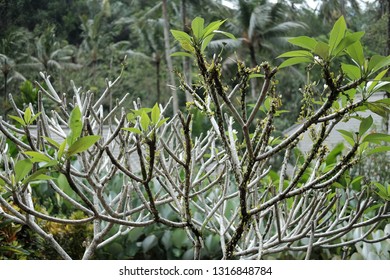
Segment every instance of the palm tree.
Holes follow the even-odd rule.
[[[268,59],[270,54],[273,56],[277,54],[280,47],[286,44],[286,34],[288,34],[294,29],[299,28],[303,28],[304,24],[293,21],[285,21],[287,9],[282,3],[269,3],[265,0],[255,1],[251,1],[239,0],[239,11],[237,19],[239,24],[238,29],[242,35],[241,40],[248,49],[252,67],[258,64],[257,56],[262,59]]]
[[[0,44],[0,70],[2,74],[3,81],[2,85],[4,102],[2,102],[4,106],[7,104],[8,86],[13,80],[18,80],[22,81],[26,80],[25,73],[22,74],[18,69],[24,69],[25,71],[27,65],[25,61],[28,56],[26,52],[28,43],[30,36],[29,32],[23,29],[19,29],[9,34],[5,37],[1,39]]]
[[[239,0],[236,16],[231,24],[229,25],[231,33],[238,35],[238,41],[235,42],[228,39],[222,40],[226,44],[232,44],[236,48],[238,44],[245,47],[241,49],[241,56],[249,56],[249,62],[252,68],[257,66],[259,62],[266,60],[275,58],[282,47],[287,45],[287,39],[286,34],[291,33],[294,29],[306,27],[303,23],[294,21],[286,20],[288,13],[287,7],[282,2],[274,3],[270,3],[266,0],[255,0],[251,1]],[[251,79],[251,93],[253,99],[258,89],[257,79]],[[221,43],[217,41],[216,44]]]
[[[104,52],[109,44],[112,43],[112,34],[110,30],[111,25],[107,24],[107,19],[111,18],[111,6],[109,0],[103,0],[101,5],[89,5],[90,12],[94,16],[90,18],[84,14],[81,18],[81,29],[82,31],[81,36],[83,40],[79,48],[79,59],[85,59],[84,65],[91,65],[95,68],[99,60],[103,58]],[[92,71],[95,72],[96,68]]]
[[[199,15],[207,15],[207,20],[210,21],[219,20],[225,18],[231,18],[233,15],[232,10],[222,4],[222,1],[195,0],[180,0],[180,20],[177,20],[177,22],[181,22],[181,27],[178,26],[177,29],[181,29],[185,32],[189,33],[190,32],[189,28],[191,20],[192,19]],[[182,61],[184,78],[187,85],[191,86],[192,82],[192,65],[190,57],[183,57],[183,63]],[[188,102],[192,100],[190,93],[186,90],[186,101]]]
[[[35,63],[36,67],[49,73],[64,69],[78,69],[82,66],[74,62],[75,58],[76,48],[68,44],[64,41],[57,41],[55,33],[55,27],[48,27],[35,41],[34,47],[35,47],[33,56],[31,57],[32,65]]]
[[[161,36],[164,24],[162,19],[150,19],[146,18],[144,22],[141,18],[141,20],[133,20],[133,26],[137,33],[140,38],[141,45],[145,47],[140,51],[133,50],[130,42],[126,41],[122,41],[115,44],[112,46],[115,48],[120,45],[122,46],[120,52],[123,55],[125,55],[131,58],[139,58],[150,63],[155,69],[156,93],[157,93],[155,102],[160,103],[161,101],[162,90],[161,89],[161,64],[163,63],[164,55],[164,44],[162,36]]]
[[[146,11],[142,10],[131,16],[122,17],[115,22],[115,25],[130,26],[132,35],[137,35],[132,37],[132,42],[128,41],[122,41],[113,45],[122,45],[120,52],[122,55],[126,55],[131,58],[140,58],[143,62],[147,61],[155,68],[156,98],[157,99],[152,101],[160,104],[162,95],[161,80],[163,69],[161,66],[164,62],[164,58],[165,40],[163,35],[165,22],[163,18],[161,18],[161,13],[162,1],[151,7],[144,7]],[[142,45],[142,49],[138,48]]]
[[[32,54],[29,58],[29,62],[25,64],[28,67],[49,73],[53,77],[58,79],[59,84],[59,88],[61,91],[64,83],[64,70],[77,70],[81,68],[81,64],[76,62],[76,47],[68,44],[66,41],[58,41],[56,36],[54,27],[48,27],[40,36],[35,39]]]
[[[20,73],[21,72],[16,71],[16,64],[14,60],[4,54],[0,54],[0,71],[2,72],[4,81],[2,86],[4,91],[3,92],[4,104],[8,103],[7,102],[7,97],[8,91],[7,87],[9,83],[13,80],[21,80],[23,81],[27,79]]]
[[[319,8],[319,14],[320,18],[322,18],[324,23],[329,23],[333,24],[339,17],[343,15],[347,17],[358,15],[360,15],[360,8],[359,4],[357,0],[323,0]]]
[[[175,115],[178,111],[179,106],[178,97],[176,89],[176,83],[173,71],[173,64],[171,56],[170,37],[170,33],[169,31],[170,29],[168,9],[167,0],[162,0],[162,10],[164,22],[164,35],[165,55],[166,61],[169,73],[169,75],[170,85],[172,89],[173,105],[173,111]]]

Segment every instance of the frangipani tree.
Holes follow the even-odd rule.
[[[181,86],[191,93],[194,101],[189,105],[209,118],[210,128],[197,138],[192,135],[192,115],[190,110],[166,118],[166,107],[157,104],[152,108],[144,108],[136,101],[133,110],[121,110],[121,100],[107,115],[101,108],[101,104],[117,81],[109,82],[103,94],[96,100],[91,92],[82,93],[81,88],[74,87],[74,98],[70,103],[53,88],[47,76],[42,76],[49,89],[43,87],[39,100],[39,112],[33,112],[30,107],[23,109],[15,108],[14,123],[0,122],[3,171],[0,175],[0,215],[5,219],[28,226],[47,240],[62,258],[69,259],[69,255],[51,234],[39,225],[39,219],[67,224],[93,224],[94,231],[85,243],[84,259],[90,259],[95,252],[120,236],[141,228],[157,225],[176,232],[185,232],[192,246],[191,252],[196,260],[201,258],[209,235],[216,236],[224,259],[241,258],[260,259],[276,253],[302,251],[306,259],[311,258],[314,249],[350,246],[359,242],[376,242],[389,238],[389,232],[373,240],[371,233],[389,220],[390,188],[385,181],[378,184],[365,184],[363,180],[355,180],[354,184],[341,185],[343,177],[365,154],[388,151],[382,143],[390,141],[388,135],[369,132],[373,121],[369,117],[362,119],[359,131],[341,131],[348,144],[343,151],[333,151],[323,143],[336,124],[349,117],[358,117],[359,110],[388,112],[389,102],[386,98],[372,103],[367,100],[371,94],[386,87],[387,83],[383,78],[390,63],[390,58],[377,56],[366,60],[360,40],[363,34],[348,32],[344,19],[340,18],[331,31],[328,42],[321,42],[309,37],[297,37],[289,41],[300,49],[280,55],[287,59],[278,67],[273,67],[266,61],[255,67],[245,67],[243,63],[237,62],[237,84],[232,88],[225,85],[221,63],[223,55],[216,55],[209,61],[204,55],[209,43],[216,34],[232,35],[218,30],[224,21],[215,21],[206,26],[202,18],[195,18],[191,24],[192,34],[171,30],[185,51],[174,54],[192,57],[199,67],[199,78],[196,82],[196,92],[182,79]],[[315,83],[324,87],[321,100],[313,100],[311,93],[312,81],[303,89],[304,107],[297,130],[289,136],[278,138],[275,133],[274,121],[280,113],[282,98],[277,89],[277,74],[288,66],[302,63],[321,68],[323,78]],[[67,201],[75,209],[85,213],[85,218],[58,217],[50,216],[37,208],[34,201],[40,181],[47,182],[59,198]],[[248,106],[246,98],[250,79],[257,77],[264,83],[254,106]],[[294,153],[301,136],[307,129],[312,131],[313,145],[307,154]],[[44,109],[44,96],[56,102],[61,110],[49,118]],[[13,142],[18,148],[17,156],[11,159],[5,137]],[[123,184],[118,188],[111,187],[110,182],[119,176]],[[147,238],[144,248],[149,249],[153,240]],[[355,100],[356,92],[363,93],[363,99]],[[280,166],[275,164],[275,157],[282,158]],[[312,102],[318,103],[319,109],[313,110]],[[286,171],[289,164],[295,165],[294,170]],[[360,235],[348,235],[358,228]]]

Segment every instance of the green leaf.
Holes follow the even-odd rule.
[[[344,130],[340,130],[342,129],[338,130],[337,130],[348,143],[352,146],[354,146],[355,142],[354,140],[354,136],[352,132]]]
[[[34,122],[39,116],[42,112],[39,112],[33,116],[30,121],[30,124]]]
[[[266,112],[268,112],[270,110],[272,98],[268,97],[267,97],[264,102],[265,113]]]
[[[369,130],[373,123],[373,119],[372,116],[368,116],[368,117],[363,119],[360,124],[359,131],[359,135],[363,135],[364,134]]]
[[[174,247],[179,248],[181,248],[185,242],[187,238],[186,233],[186,232],[180,229],[174,229],[172,235],[172,240]]]
[[[16,161],[15,168],[15,178],[16,182],[18,182],[24,178],[32,169],[33,168],[33,164],[30,159],[25,159],[17,162]]]
[[[331,55],[336,56],[337,56],[342,52],[346,50],[350,45],[352,45],[357,42],[364,36],[364,32],[355,32],[345,36],[338,45],[331,53]]]
[[[377,55],[373,55],[369,61],[368,70],[373,72],[373,73],[377,71],[382,68],[390,65],[390,56],[384,57],[386,56]]]
[[[335,186],[333,187],[344,189],[345,188],[344,185],[337,182],[335,182],[335,184],[334,182],[332,186]]]
[[[124,130],[129,131],[136,134],[142,134],[142,131],[140,129],[133,127],[129,127],[131,128],[121,128]]]
[[[130,123],[136,120],[136,115],[133,113],[129,113],[126,115],[127,119]]]
[[[39,181],[37,180],[41,181],[41,180],[43,181],[55,179],[54,177],[44,174],[39,174],[41,175],[38,175],[34,177],[33,177],[31,181]]]
[[[71,111],[69,121],[69,127],[71,131],[67,138],[68,144],[70,146],[80,137],[82,130],[83,125],[82,122],[82,117],[81,112],[79,106],[77,106]]]
[[[293,57],[286,60],[282,63],[280,64],[278,68],[281,69],[290,66],[303,63],[308,63],[313,62],[313,60],[306,57]]]
[[[374,87],[370,93],[372,93],[380,91],[388,91],[389,89],[390,81],[381,81],[377,83]]]
[[[292,51],[286,52],[278,56],[277,58],[290,57],[305,57],[312,58],[313,56],[311,52],[303,50],[295,50],[297,51]]]
[[[383,98],[385,99],[381,99],[373,102],[371,103],[378,103],[386,105],[389,105],[390,107],[390,98]]]
[[[188,51],[194,53],[194,48],[191,42],[184,41],[180,41],[180,43],[183,49]]]
[[[203,37],[205,38],[211,35],[212,35],[212,33],[220,28],[220,26],[227,20],[219,20],[211,23],[204,28]]]
[[[356,185],[356,184],[360,185],[360,183],[364,177],[365,176],[358,176],[356,177],[352,180],[351,185]]]
[[[150,123],[151,122],[149,117],[147,113],[144,111],[143,111],[140,118],[140,124],[143,131],[147,131],[148,128]]]
[[[327,60],[329,56],[329,45],[323,42],[318,42],[316,46],[315,45],[314,53],[318,55],[320,57],[325,60]]]
[[[158,128],[162,126],[169,118],[165,118],[161,120],[157,123],[156,127]]]
[[[79,153],[83,152],[87,150],[98,141],[101,137],[102,136],[96,135],[89,135],[79,139],[69,147],[67,153],[67,157],[69,157],[78,153]]]
[[[25,154],[31,157],[31,161],[34,162],[49,162],[52,160],[47,156],[39,152],[33,151],[26,151]]]
[[[390,112],[389,108],[385,105],[383,105],[379,103],[373,103],[375,102],[370,103],[366,102],[368,103],[365,103],[365,107],[366,105],[368,109],[378,115],[384,118],[388,118]]]
[[[212,35],[210,35],[205,38],[204,39],[202,42],[201,51],[204,52],[204,51],[212,39],[213,39],[214,35],[213,33]]]
[[[16,121],[23,126],[26,126],[26,121],[25,123],[24,119],[21,118],[16,116],[8,115],[8,117]]]
[[[390,142],[390,135],[382,133],[372,133],[363,138],[365,139],[363,139],[362,143],[367,142],[377,144],[381,144],[382,140],[384,142]]]
[[[45,174],[43,174],[49,171],[46,169],[39,169],[31,175],[26,178],[23,180],[23,184],[26,184],[33,181],[44,180],[50,180],[55,178]]]
[[[60,173],[57,179],[57,183],[60,188],[65,189],[70,189],[70,186],[68,181],[65,175],[61,173]]]
[[[48,137],[43,136],[44,139],[49,143],[58,149],[60,146],[60,144],[54,140]]]
[[[318,43],[315,39],[310,37],[304,36],[298,36],[300,37],[296,37],[288,39],[288,43],[289,42],[294,45],[297,46],[307,49],[311,51],[314,51],[315,48]]]
[[[373,154],[380,153],[390,152],[390,146],[381,146],[374,148],[370,150],[365,154],[368,156],[369,156]]]
[[[132,110],[132,112],[133,112],[135,116],[141,116],[145,111],[145,113],[149,113],[153,110],[150,108],[143,108],[136,110]]]
[[[348,64],[346,64],[342,63],[341,67],[343,71],[347,76],[349,78],[352,80],[357,80],[361,78],[361,73],[360,68],[354,65]]]
[[[59,147],[58,152],[58,158],[56,159],[60,160],[62,157],[64,153],[66,147],[67,141],[63,141]]]
[[[340,104],[338,100],[337,100],[333,102],[332,107],[334,109],[337,111],[340,110]]]
[[[32,113],[30,107],[27,107],[24,113],[24,116],[23,117],[26,124],[30,124],[31,119],[32,115]]]
[[[378,74],[376,76],[373,80],[366,84],[369,85],[367,90],[368,92],[372,92],[376,86],[382,79],[386,74],[388,70],[389,69],[386,69],[382,71]]]
[[[174,38],[179,42],[183,49],[184,49],[192,53],[194,52],[194,47],[192,46],[191,37],[186,33],[182,31],[176,30],[171,30],[171,32]]]
[[[335,23],[330,33],[329,40],[329,45],[330,53],[332,54],[333,52],[339,44],[344,37],[346,32],[347,28],[345,20],[343,16],[341,16]]]
[[[50,160],[50,161],[43,165],[41,168],[47,168],[49,167],[58,165],[58,161],[56,160]]]
[[[161,113],[160,110],[160,109],[157,103],[156,103],[152,109],[151,116],[152,125],[153,124],[157,124],[160,118]]]
[[[184,52],[175,52],[169,55],[173,57],[182,56],[188,57],[192,57],[194,56],[190,53]]]
[[[374,182],[374,184],[377,188],[379,190],[375,192],[381,197],[381,198],[385,200],[390,201],[390,186],[386,187],[383,185],[377,182]]]
[[[192,21],[191,26],[193,34],[196,39],[201,39],[203,35],[204,31],[204,19],[199,17],[197,17]]]
[[[171,33],[176,40],[180,42],[182,41],[186,41],[190,43],[191,42],[191,38],[190,35],[183,31],[177,30],[171,30],[170,29]]]
[[[358,41],[353,44],[347,47],[346,51],[349,56],[360,66],[363,66],[365,61],[364,52],[363,54],[363,49],[362,45],[360,41]]]
[[[16,247],[12,246],[10,246],[2,245],[0,248],[0,253],[2,252],[9,253],[13,253],[12,255],[16,254],[25,255],[30,255],[30,252],[21,248]]]
[[[217,34],[221,34],[231,39],[236,40],[236,37],[231,33],[223,31],[217,30],[216,29],[213,33]]]

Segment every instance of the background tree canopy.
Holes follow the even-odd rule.
[[[0,257],[7,258],[122,258],[223,258],[388,258],[389,159],[388,155],[389,99],[371,100],[373,93],[388,94],[387,68],[390,63],[390,1],[315,1],[314,7],[302,0],[277,1],[259,0],[68,0],[54,1],[32,0],[0,0],[0,70],[1,150],[0,202],[11,212],[0,218]],[[124,193],[125,185],[135,189],[138,196],[130,197],[130,211],[149,226],[137,227],[111,209]],[[335,239],[322,247],[321,234],[303,222],[311,206],[322,204],[331,214],[319,214],[322,208],[312,208],[320,217],[316,222],[336,235]],[[323,142],[335,125],[346,117],[358,122],[356,134],[341,128],[337,130],[345,142],[330,149]],[[35,182],[33,215],[38,213],[36,223],[14,223],[23,220],[17,213],[30,210],[17,200],[26,195],[31,182]],[[343,222],[353,218],[355,207],[367,226],[376,223],[363,238],[358,230],[346,229],[347,242],[336,231],[344,232]],[[280,220],[307,231],[288,251],[283,249],[282,235],[288,239],[288,229],[281,230]],[[63,143],[48,137],[48,128],[33,132],[32,124],[47,126],[54,124],[67,128]],[[123,153],[126,148],[140,159],[135,172]],[[271,244],[264,254],[250,240],[261,243],[267,235]],[[309,151],[295,148],[304,137],[311,139]],[[329,227],[328,222],[339,210],[346,216]],[[216,224],[226,225],[228,220],[232,229],[218,235]],[[102,168],[95,155],[104,156],[111,169]],[[301,199],[296,188],[310,190],[314,192]],[[93,196],[98,185],[110,190]],[[296,135],[287,133],[297,125],[303,125]],[[208,192],[208,187],[219,185],[223,191]],[[355,109],[379,116],[353,114]],[[31,133],[42,133],[44,140],[36,140]],[[325,185],[329,187],[329,193],[316,192]],[[101,214],[101,225],[90,223]],[[103,135],[103,125],[111,128],[107,135]],[[106,239],[98,239],[93,233],[100,232]],[[117,152],[111,142],[120,146],[119,158]],[[200,211],[201,205],[215,216]],[[355,246],[353,240],[368,241]],[[191,195],[193,184],[200,189]],[[212,220],[222,215],[227,221]],[[168,165],[160,158],[165,156],[170,160]],[[224,206],[223,215],[218,212],[220,204]],[[253,189],[257,184],[262,188],[261,192]],[[347,244],[342,249],[336,244]],[[233,173],[220,172],[227,169]]]
[[[277,55],[291,47],[287,42],[287,38],[300,34],[317,37],[326,36],[326,32],[340,15],[344,15],[352,30],[362,29],[367,32],[363,40],[368,52],[387,55],[387,1],[371,1],[368,5],[355,1],[317,1],[314,7],[310,7],[303,1],[269,1],[263,0],[241,1],[194,1],[186,0],[166,1],[72,0],[53,1],[4,0],[0,2],[0,33],[1,43],[0,47],[2,76],[0,77],[1,93],[5,101],[8,93],[16,94],[20,92],[21,82],[28,80],[32,82],[38,79],[38,71],[47,71],[62,92],[70,90],[68,81],[72,80],[77,84],[82,81],[85,89],[93,91],[105,85],[105,78],[112,79],[120,73],[122,65],[125,65],[123,82],[112,93],[112,102],[129,92],[133,98],[141,97],[144,103],[151,105],[157,101],[166,102],[172,95],[172,88],[176,82],[172,80],[165,49],[169,47],[169,54],[178,48],[172,37],[164,38],[164,21],[163,6],[166,6],[169,28],[188,31],[190,19],[200,15],[207,21],[227,19],[227,31],[236,36],[237,40],[215,38],[212,46],[217,53],[223,48],[225,57],[232,57],[225,62],[225,68],[229,69],[235,58],[241,59],[252,66],[263,61],[277,62]],[[283,79],[283,97],[290,113],[298,115],[299,107],[296,89],[305,82],[305,76],[300,79]],[[185,59],[172,59],[174,71],[184,70],[187,80],[192,81],[192,63]],[[183,107],[188,98],[180,89],[176,89],[178,96],[178,105]],[[35,97],[24,92],[21,102],[28,102]],[[282,118],[286,127],[290,125],[291,118]],[[8,103],[1,103],[5,111],[9,110]],[[252,87],[252,99],[257,88]],[[296,68],[291,69],[297,74]]]

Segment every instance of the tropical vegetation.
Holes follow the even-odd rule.
[[[389,108],[387,71],[390,64],[388,38],[389,7],[387,1],[375,1],[365,4],[355,1],[320,1],[312,8],[303,0],[277,1],[258,0],[218,1],[180,1],[72,0],[56,1],[6,0],[0,2],[0,85],[2,117],[0,123],[0,259],[152,259],[221,259],[243,258],[256,259],[389,259],[390,214],[389,157]],[[335,126],[352,118],[360,121],[359,130],[338,129],[345,141],[334,147],[325,144]],[[313,145],[307,154],[297,148],[306,130],[310,133]],[[283,134],[284,129],[298,123],[299,127],[290,137]],[[383,118],[382,128],[373,125],[373,113]],[[371,101],[370,97],[379,92],[384,94],[380,100]]]

